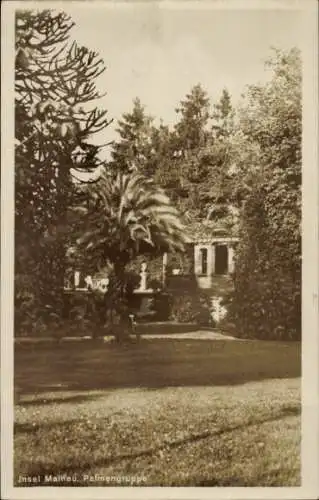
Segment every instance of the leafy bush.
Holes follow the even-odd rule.
[[[234,281],[235,288],[229,302],[229,320],[235,323],[237,331],[240,336],[264,339],[291,340],[299,340],[301,335],[301,271],[300,242],[298,238],[294,241],[292,236],[294,221],[292,220],[288,231],[286,233],[284,225],[274,231],[273,219],[269,213],[267,205],[267,194],[264,189],[259,189],[247,200],[244,214],[240,246],[239,244]],[[281,212],[283,218],[286,212]]]
[[[158,321],[165,321],[169,320],[170,316],[171,302],[171,295],[167,293],[163,292],[162,292],[155,294],[154,301],[154,308],[155,314],[154,319]]]
[[[61,326],[61,318],[49,304],[46,304],[44,300],[40,300],[36,284],[29,275],[17,274],[15,278],[14,329],[16,336],[39,336],[47,334],[57,334]]]
[[[66,322],[72,322],[69,328],[77,333],[91,335],[94,337],[108,334],[117,336],[117,329],[128,329],[129,325],[129,315],[134,305],[134,298],[133,291],[138,285],[139,281],[139,277],[134,271],[128,271],[123,274],[123,281],[117,280],[113,273],[109,273],[109,284],[106,293],[98,289],[91,290],[88,292],[75,292],[65,295],[65,318]]]
[[[241,224],[240,244],[237,253],[236,271],[234,277],[235,290],[230,307],[230,315],[240,335],[266,339],[300,339],[301,333],[301,139],[302,132],[301,81],[301,58],[299,50],[293,49],[285,53],[276,50],[275,57],[267,63],[273,70],[273,78],[263,86],[250,86],[247,95],[247,105],[241,111],[240,127],[246,142],[244,150],[252,146],[257,155],[252,163],[239,151],[237,156],[249,174],[246,179],[245,186],[246,191]]]
[[[193,293],[186,291],[186,292],[176,295],[171,294],[170,299],[170,319],[183,323],[190,323],[195,322],[201,325],[212,325],[212,320],[211,315],[212,309],[210,296],[201,291]]]
[[[37,311],[37,305],[36,298],[29,283],[28,277],[21,275],[16,275],[15,282],[15,310],[14,308],[15,316],[14,320],[15,326],[15,334],[19,336],[20,335],[28,335],[36,319]]]

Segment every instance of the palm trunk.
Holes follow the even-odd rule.
[[[126,294],[125,271],[126,262],[120,258],[113,264],[113,271],[111,276],[108,297],[106,298],[107,302],[106,308],[108,308],[110,317],[111,327],[117,342],[122,343],[128,338],[129,333],[128,324],[129,318],[126,309]]]

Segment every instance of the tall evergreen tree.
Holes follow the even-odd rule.
[[[169,148],[171,160],[171,188],[172,196],[177,202],[181,211],[193,217],[198,211],[198,199],[196,209],[196,188],[192,188],[202,181],[207,173],[206,165],[200,161],[200,157],[206,146],[209,140],[210,100],[206,92],[199,83],[191,89],[176,109],[177,115],[177,122],[173,129],[169,138]]]
[[[231,100],[231,96],[228,90],[224,87],[220,100],[213,107],[212,120],[213,118],[213,124],[212,128],[214,132],[214,136],[218,138],[220,137],[227,137],[232,133],[234,124],[234,111]]]
[[[95,78],[104,71],[104,65],[96,53],[69,41],[73,23],[68,15],[48,10],[37,12],[27,10],[16,12],[15,116],[16,210],[15,232],[16,236],[16,301],[23,300],[19,291],[19,277],[25,276],[39,304],[47,304],[59,307],[63,285],[67,239],[67,210],[74,194],[72,176],[77,169],[90,171],[98,167],[97,147],[90,144],[90,136],[108,126],[107,113],[88,104],[99,97],[95,84]]]
[[[212,111],[208,94],[197,84],[182,102],[178,111],[180,118],[175,128],[175,150],[178,158],[177,165],[180,181],[180,189],[178,193],[185,211],[193,218],[200,220],[211,218],[218,220],[229,216],[228,206],[230,202],[231,180],[229,174],[230,160],[230,146],[233,129],[234,111],[231,101],[231,97],[228,91],[224,89],[219,101],[214,105]]]
[[[152,117],[148,116],[145,111],[145,107],[141,103],[140,99],[136,98],[133,102],[133,110],[129,113],[125,113],[122,118],[118,123],[117,131],[119,135],[119,140],[115,141],[113,146],[111,166],[118,172],[127,173],[133,170],[146,173],[148,161],[151,153],[151,149]]]
[[[189,152],[206,145],[208,134],[208,127],[210,115],[210,101],[206,91],[202,87],[200,84],[196,84],[180,103],[179,107],[175,108],[179,118],[175,127],[177,148],[179,148],[182,156],[186,158]]]
[[[210,159],[210,167],[207,182],[203,184],[202,195],[207,201],[206,210],[208,218],[217,220],[221,218],[226,218],[232,213],[229,209],[232,204],[232,178],[231,171],[232,159],[231,154],[232,138],[234,130],[234,123],[235,111],[232,105],[230,92],[226,89],[223,89],[220,99],[213,105],[210,146],[206,156]]]

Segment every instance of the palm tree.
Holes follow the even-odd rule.
[[[80,215],[78,229],[77,247],[90,267],[97,270],[109,265],[112,270],[113,280],[118,290],[118,299],[123,299],[125,284],[126,265],[140,255],[149,254],[157,255],[168,251],[183,251],[186,239],[184,226],[179,217],[178,212],[162,189],[156,186],[153,181],[136,172],[128,174],[117,173],[115,177],[104,173],[97,182],[84,186],[87,203],[74,208]]]

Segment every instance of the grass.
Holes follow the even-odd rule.
[[[16,346],[15,363],[16,408],[15,413],[15,481],[17,486],[25,486],[18,477],[33,476],[41,482],[36,484],[85,486],[138,484],[155,486],[298,486],[300,482],[300,344],[293,343],[256,342],[154,339],[126,347],[94,342],[44,346]],[[45,475],[74,474],[74,482],[66,484],[63,478],[56,482],[45,483]]]

